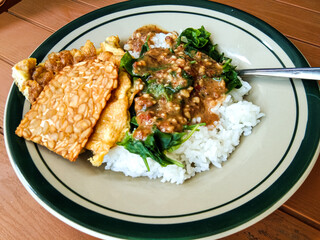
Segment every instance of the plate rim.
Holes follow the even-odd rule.
[[[66,30],[70,31],[70,29],[88,23],[88,19],[93,20],[116,11],[121,11],[145,6],[164,5],[173,4],[171,5],[200,7],[208,9],[222,12],[229,15],[231,11],[233,16],[242,20],[240,17],[248,18],[250,21],[246,23],[251,24],[253,20],[256,28],[270,37],[272,36],[284,42],[290,52],[284,51],[296,66],[307,67],[309,65],[304,57],[294,45],[285,37],[279,32],[268,24],[261,20],[245,12],[223,4],[211,2],[191,0],[185,1],[178,0],[174,1],[168,0],[164,0],[160,3],[152,2],[145,0],[134,0],[136,1],[118,3],[95,10],[72,21],[57,31],[41,44],[32,54],[40,56],[45,57],[43,49],[48,48],[52,44],[56,43],[58,38],[62,39]],[[26,178],[25,174],[14,159],[12,149],[9,145],[9,130],[13,127],[8,125],[13,122],[7,120],[9,112],[9,105],[13,98],[18,98],[18,102],[15,106],[24,103],[24,98],[19,95],[16,87],[12,85],[6,104],[4,122],[4,132],[7,151],[11,162],[19,178],[32,196],[43,206],[50,212],[65,222],[80,230],[88,233],[87,230],[91,231],[90,235],[102,234],[105,238],[106,234],[117,237],[129,237],[120,233],[101,231],[98,226],[85,227],[73,216],[61,214],[61,209],[57,209],[55,205],[48,200],[46,196],[38,192]],[[199,233],[196,235],[178,236],[175,231],[175,227],[164,224],[160,228],[146,224],[129,223],[129,222],[108,217],[107,221],[112,222],[113,226],[117,224],[123,226],[119,228],[128,227],[131,231],[141,227],[141,225],[148,225],[149,229],[144,236],[130,236],[141,238],[154,238],[153,231],[163,231],[163,227],[166,226],[166,232],[177,238],[203,237],[219,233]],[[309,160],[304,166],[304,170],[298,178],[293,186],[296,186],[300,180],[299,186],[302,184],[301,179],[303,182],[302,176],[307,176],[315,162],[314,157],[319,150],[319,145],[314,143],[312,156],[308,156]],[[320,93],[315,91],[314,84],[310,81],[303,81],[303,85],[307,92],[307,97],[312,102],[314,101],[318,102],[319,98],[313,97]],[[48,184],[53,188],[50,183],[46,181],[42,175],[38,172],[34,171],[32,174],[43,179],[42,184]],[[193,229],[194,222],[190,223],[182,223],[184,226],[184,231],[189,228]],[[89,210],[75,203],[67,203],[75,208],[74,204],[78,205],[78,209]],[[205,219],[197,221],[197,223],[206,226]],[[319,130],[311,133],[318,134],[318,139],[317,143],[319,143]],[[267,28],[267,33],[261,30],[261,27]],[[308,104],[308,113],[314,109],[309,109],[311,104]],[[315,120],[308,117],[308,123]],[[270,211],[271,207],[264,211],[265,212]],[[104,220],[106,216],[100,214]],[[99,215],[99,213],[94,212],[94,215]],[[257,219],[252,214],[252,219]],[[282,196],[289,198],[293,193],[289,197],[288,195]],[[293,189],[291,188],[286,192],[289,192]],[[23,148],[23,144],[19,146]],[[249,222],[247,218],[245,222]],[[259,216],[263,215],[260,212]]]

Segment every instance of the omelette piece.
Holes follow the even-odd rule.
[[[119,85],[117,89],[113,92],[111,97],[106,107],[103,111],[99,120],[94,130],[94,133],[90,137],[88,142],[85,148],[92,151],[94,155],[89,159],[93,166],[99,166],[103,163],[103,158],[109,151],[111,147],[112,147],[125,136],[126,131],[128,131],[130,127],[130,115],[128,110],[130,105],[129,101],[129,97],[131,86],[131,80],[126,72],[120,71],[119,78]]]
[[[119,81],[118,87],[112,94],[112,96],[102,114],[85,148],[93,152],[93,156],[89,159],[93,166],[99,166],[103,163],[103,158],[116,143],[122,140],[130,126],[130,115],[128,110],[132,102],[131,99],[131,80],[128,74],[124,71],[120,69],[118,83]],[[109,59],[109,60],[114,62],[117,66],[120,66],[120,61],[125,52],[120,46],[118,36],[112,36],[107,38],[101,45],[101,52],[111,52],[112,54]]]
[[[64,50],[58,53],[54,52],[50,53],[46,61],[37,65],[37,60],[33,58],[24,59],[13,66],[12,71],[12,76],[16,85],[17,85],[19,90],[25,97],[30,103],[34,103],[41,92],[46,85],[53,79],[54,75],[58,74],[65,66],[70,66],[76,63],[86,60],[93,59],[97,57],[97,51],[92,42],[88,41],[80,49]]]
[[[16,130],[17,135],[41,145],[71,161],[75,161],[88,140],[99,118],[102,111],[111,95],[111,91],[117,87],[118,72],[118,68],[112,61],[105,61],[110,54],[104,54],[98,58],[80,62],[63,68],[46,86],[24,117]]]

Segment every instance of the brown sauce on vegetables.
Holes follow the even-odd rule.
[[[183,131],[185,125],[189,125],[197,123],[206,123],[207,126],[212,126],[220,119],[212,110],[219,102],[223,101],[225,94],[227,91],[224,81],[219,79],[223,69],[221,65],[204,53],[195,51],[187,52],[182,44],[175,49],[153,48],[146,52],[143,57],[134,63],[133,68],[133,72],[140,76],[147,76],[145,81],[143,90],[139,93],[135,99],[135,103],[136,119],[139,126],[133,134],[136,139],[144,140],[152,131],[155,126],[161,131],[168,133],[179,132]],[[159,30],[152,27],[150,31],[147,26],[135,32],[137,38],[132,40],[130,44],[133,44],[135,51],[140,51],[149,34],[157,33]]]

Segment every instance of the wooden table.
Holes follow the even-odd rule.
[[[54,32],[70,21],[88,12],[107,5],[119,2],[118,0],[58,0],[54,1],[40,0],[7,0],[0,10],[0,74],[1,78],[0,97],[1,126],[0,131],[0,214],[0,239],[89,239],[95,239],[65,224],[53,216],[43,208],[32,198],[19,181],[10,164],[5,148],[3,136],[3,117],[6,98],[12,83],[11,72],[11,67],[18,61],[29,56],[37,46]],[[263,220],[245,230],[230,236],[224,239],[320,239],[320,159],[317,163],[309,176],[300,189],[284,204],[280,208]],[[289,38],[301,51],[313,67],[320,67],[320,0],[263,0],[259,1],[249,0],[217,0],[220,2],[241,9],[262,19],[277,29]]]

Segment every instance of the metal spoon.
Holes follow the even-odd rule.
[[[250,76],[264,76],[277,77],[296,78],[310,80],[320,80],[320,69],[319,67],[316,67],[312,68],[280,68],[252,69],[248,69],[238,70],[238,72],[239,76],[243,77]]]

